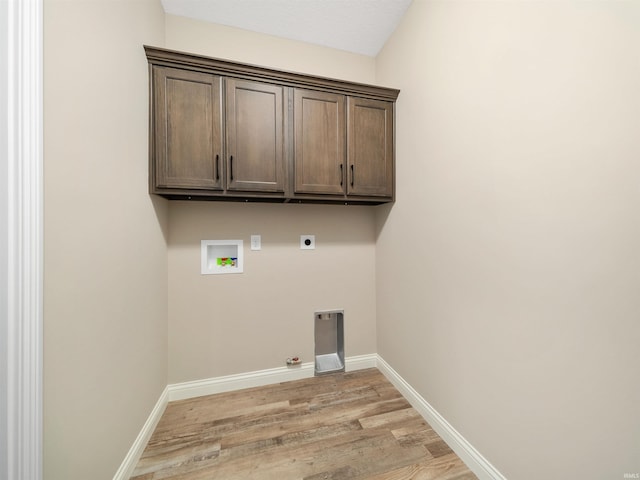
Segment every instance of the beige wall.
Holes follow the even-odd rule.
[[[147,192],[148,76],[142,43],[163,44],[164,17],[159,1],[68,1],[46,0],[44,16],[44,131],[45,206],[44,401],[44,476],[47,480],[112,479],[167,383],[167,273],[166,234],[168,218],[167,201],[150,198]]]
[[[375,237],[373,212],[365,207],[268,204],[173,202],[170,211],[169,266],[169,311],[170,383],[192,380],[283,366],[287,357],[298,355],[306,362],[314,361],[313,314],[316,310],[345,309],[345,350],[347,356],[375,353]],[[204,239],[239,239],[244,241],[244,274],[200,275],[200,241]],[[316,234],[316,250],[300,250],[300,234]],[[262,234],[262,251],[250,251],[250,234]]]
[[[522,480],[575,478],[596,480],[622,478],[625,472],[640,473],[640,392],[638,350],[640,343],[640,224],[638,210],[640,203],[640,88],[640,4],[636,2],[541,2],[461,1],[457,2],[416,0],[378,59],[377,81],[402,89],[397,106],[397,203],[379,212],[377,246],[378,352],[507,478]],[[405,251],[408,239],[421,240]],[[397,252],[404,252],[405,262],[397,262]]]
[[[167,48],[241,62],[301,73],[316,75],[371,84],[375,82],[375,59],[366,56],[267,35],[172,15],[166,15],[166,44]]]
[[[304,205],[170,202],[169,270],[169,382],[173,383],[283,366],[287,356],[298,355],[306,362],[313,362],[313,312],[318,309],[345,309],[345,350],[347,356],[375,353],[375,209],[362,207]],[[173,16],[166,15],[166,44],[168,48],[294,71],[369,83],[374,83],[375,63],[373,58]],[[207,239],[242,239],[245,244],[245,272],[237,275],[200,275],[200,241]],[[312,251],[301,251],[299,247],[300,234],[316,234],[317,249]],[[258,252],[249,251],[250,234],[262,234],[263,248]]]

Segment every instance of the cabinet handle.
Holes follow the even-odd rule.
[[[353,163],[350,167],[351,171],[351,180],[350,184],[353,188],[354,184],[354,167]]]
[[[215,161],[216,176],[216,180],[218,180],[220,179],[219,170],[219,156],[220,155],[216,154]]]
[[[343,164],[340,164],[340,186],[343,186],[344,176],[343,168]]]
[[[233,181],[233,156],[230,156],[230,180]]]

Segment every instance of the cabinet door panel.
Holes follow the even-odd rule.
[[[231,79],[226,79],[226,99],[227,159],[228,163],[227,184],[228,190],[284,192],[284,154],[283,150],[284,114],[283,87],[267,84]]]
[[[297,89],[294,96],[295,186],[295,193],[344,194],[345,190],[346,157],[345,140],[345,96],[335,94]]]
[[[172,188],[222,189],[222,177],[220,155],[222,154],[221,133],[220,78],[213,75],[162,67],[154,67],[154,77],[156,97],[155,106],[155,141],[156,169],[155,174],[156,186]]]
[[[391,197],[393,193],[393,104],[389,102],[349,97],[348,102],[348,163],[349,167],[348,188],[348,195],[385,196]]]

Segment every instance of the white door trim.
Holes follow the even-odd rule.
[[[2,208],[2,259],[6,265],[6,274],[1,281],[2,297],[7,299],[2,308],[2,328],[7,335],[0,348],[3,359],[1,415],[6,427],[6,435],[0,444],[4,450],[0,479],[42,480],[42,407],[43,255],[43,0],[6,0],[0,2],[0,17],[3,24],[1,45],[3,61],[0,70],[2,77],[0,99],[5,115],[0,123],[2,154],[7,160],[0,178],[0,193],[5,196],[0,204]]]

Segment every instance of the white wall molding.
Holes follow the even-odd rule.
[[[6,362],[6,389],[3,393],[3,413],[6,417],[6,437],[2,443],[6,451],[0,478],[34,480],[42,478],[42,289],[43,281],[42,258],[43,232],[42,195],[43,109],[42,104],[43,74],[43,55],[42,0],[9,0],[2,3],[2,21],[7,25],[2,30],[2,57],[7,59],[0,72],[2,76],[2,114],[6,114],[1,123],[3,130],[2,158],[6,155],[7,161],[2,195],[6,195],[0,205],[6,209],[6,244],[1,242],[6,254],[6,277],[1,285],[6,289],[6,308],[2,313],[5,318],[6,343],[1,350]]]
[[[280,367],[245,373],[168,385],[170,401],[179,400],[248,388],[313,377],[314,373],[314,362],[308,362],[300,365],[289,367]],[[345,358],[345,367],[348,371],[376,367],[377,355],[370,354],[350,357]]]
[[[212,378],[169,385],[169,401],[173,401],[226,392],[242,389],[273,384],[291,380],[295,380],[312,377],[314,366],[311,362],[289,367],[281,367],[257,371]]]
[[[420,414],[476,475],[481,480],[507,480],[504,476],[487,460],[443,417],[387,363],[379,355],[377,363],[378,368]]]
[[[164,412],[169,400],[168,387],[165,388],[133,444],[115,475],[112,480],[129,480],[157,425]]]
[[[367,354],[365,355],[347,357],[345,360],[345,367],[346,371],[351,371],[364,369],[369,368],[376,368],[377,364],[378,354]]]

